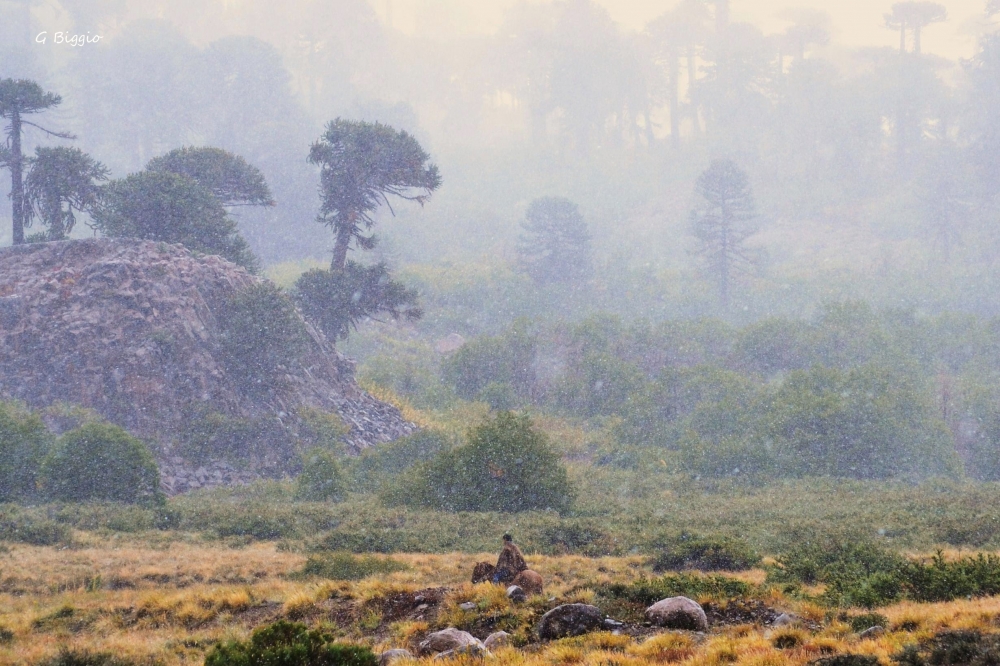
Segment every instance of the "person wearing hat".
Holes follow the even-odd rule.
[[[510,534],[503,534],[503,547],[498,559],[495,570],[491,579],[494,584],[505,583],[510,583],[521,572],[529,568],[520,550],[514,543]]]

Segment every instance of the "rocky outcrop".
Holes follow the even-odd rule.
[[[35,408],[65,403],[87,407],[156,444],[166,477],[176,479],[176,489],[244,481],[256,472],[252,466],[240,472],[212,462],[196,465],[175,462],[170,443],[191,413],[211,413],[290,428],[293,415],[305,407],[338,414],[349,428],[346,440],[355,451],[411,433],[415,428],[393,407],[363,392],[353,380],[353,364],[338,353],[320,332],[305,322],[309,340],[295,367],[284,368],[280,391],[249,396],[228,372],[220,355],[220,309],[227,299],[262,280],[217,256],[196,256],[181,246],[145,241],[91,239],[23,245],[0,250],[0,398],[20,400]]]

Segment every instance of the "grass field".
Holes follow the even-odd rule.
[[[864,640],[850,622],[865,609],[836,607],[822,601],[823,586],[790,587],[768,581],[764,568],[721,575],[748,583],[735,594],[708,590],[690,594],[709,608],[713,623],[708,635],[653,630],[642,623],[642,603],[612,596],[607,590],[660,576],[650,566],[655,534],[688,529],[704,534],[740,536],[766,556],[774,556],[802,531],[837,533],[863,532],[908,555],[930,554],[940,545],[950,560],[970,554],[974,546],[950,546],[946,537],[963,524],[987,544],[998,490],[992,486],[891,486],[857,483],[785,483],[762,488],[699,484],[677,478],[654,488],[636,489],[618,505],[563,518],[552,514],[452,514],[383,508],[362,495],[340,504],[293,503],[281,483],[176,498],[162,509],[85,506],[4,507],[0,523],[19,524],[26,535],[55,541],[41,546],[7,537],[0,548],[0,664],[39,664],[65,654],[111,654],[141,664],[199,664],[216,642],[245,637],[256,627],[284,618],[300,621],[378,650],[415,646],[427,632],[453,625],[482,637],[499,628],[513,634],[516,647],[497,651],[496,660],[513,664],[699,664],[795,665],[837,654],[870,654],[886,664],[907,645],[924,642],[942,631],[973,629],[992,633],[1000,624],[1000,597],[967,598],[943,603],[897,603],[876,609],[888,619],[887,632]],[[475,561],[494,559],[499,533],[513,528],[528,553],[529,564],[545,577],[546,591],[522,606],[511,605],[499,587],[467,583]],[[605,632],[540,644],[532,633],[544,611],[566,602],[594,603],[611,616],[630,622],[620,636]],[[799,626],[774,630],[765,623],[778,612],[792,612],[803,620]],[[393,553],[355,556],[333,553],[328,544],[361,552],[372,542]],[[407,543],[422,543],[426,552],[403,552]],[[471,612],[458,607],[467,600],[477,604]],[[165,515],[170,529],[155,528]]]

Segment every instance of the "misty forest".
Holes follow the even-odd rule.
[[[1000,0],[778,3],[774,0],[199,0],[0,0],[0,356],[0,666],[384,666],[436,661],[544,666],[994,666],[1000,658]]]

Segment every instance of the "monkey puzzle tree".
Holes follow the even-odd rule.
[[[188,177],[173,173],[144,171],[113,181],[103,188],[100,203],[93,214],[93,226],[107,236],[113,237],[136,238],[182,244],[193,251],[219,255],[252,271],[256,271],[258,267],[256,258],[238,231],[235,221],[227,215],[226,210],[211,192]]]
[[[722,307],[728,307],[731,284],[735,273],[756,263],[746,247],[746,240],[755,233],[756,206],[747,174],[730,160],[715,160],[697,180],[696,191],[701,200],[691,213],[692,232],[698,242],[697,252],[704,260],[706,269],[717,283]]]
[[[242,157],[216,147],[183,147],[153,159],[146,165],[146,170],[156,172],[168,172],[186,176],[211,192],[223,206],[271,206],[276,205],[262,173]]]
[[[898,29],[900,33],[900,53],[906,53],[906,30],[912,31],[913,36],[913,51],[916,55],[921,53],[921,35],[922,29],[933,23],[941,22],[947,20],[947,10],[943,5],[932,2],[911,0],[892,4],[891,13],[884,15],[886,27],[890,29]]]
[[[21,136],[25,125],[37,128],[49,135],[64,138],[73,138],[72,135],[51,131],[25,119],[24,116],[40,113],[61,103],[61,97],[53,93],[45,92],[36,82],[25,79],[9,79],[0,79],[0,118],[8,120],[10,124],[4,128],[7,136],[7,146],[0,158],[3,164],[10,170],[12,183],[11,191],[13,227],[13,244],[24,243],[24,231],[27,214],[24,197],[24,185],[23,176],[25,161],[22,151]]]
[[[371,230],[375,223],[373,215],[383,202],[390,207],[388,195],[423,204],[440,185],[441,181],[437,167],[429,162],[429,156],[410,134],[379,123],[338,119],[327,124],[325,134],[310,148],[309,161],[320,166],[320,182],[321,209],[318,219],[333,230],[335,238],[331,270],[343,271],[350,243],[354,239],[361,249],[374,249],[375,238],[363,232]]]
[[[77,148],[55,147],[38,147],[31,163],[30,169],[24,183],[25,219],[26,224],[36,213],[47,228],[47,239],[52,240],[62,240],[71,232],[75,224],[74,210],[82,212],[93,213],[98,203],[101,188],[98,182],[107,180],[109,172],[105,166]]]
[[[417,292],[392,279],[385,264],[366,266],[347,260],[347,252],[353,239],[361,249],[374,249],[376,242],[375,236],[364,234],[374,226],[374,214],[383,202],[390,207],[388,195],[423,204],[441,184],[437,167],[429,162],[429,157],[411,135],[383,124],[338,119],[329,123],[323,136],[310,148],[309,161],[320,166],[321,211],[317,219],[333,229],[335,241],[330,271],[312,270],[300,277],[296,284],[296,295],[304,311],[332,338],[346,338],[352,328],[365,318],[387,313],[394,318],[418,319],[422,314],[416,303]]]
[[[521,224],[524,234],[519,238],[518,253],[520,262],[525,269],[537,282],[544,283],[572,282],[588,277],[591,271],[590,240],[586,224],[575,203],[563,197],[542,197],[531,202]]]

